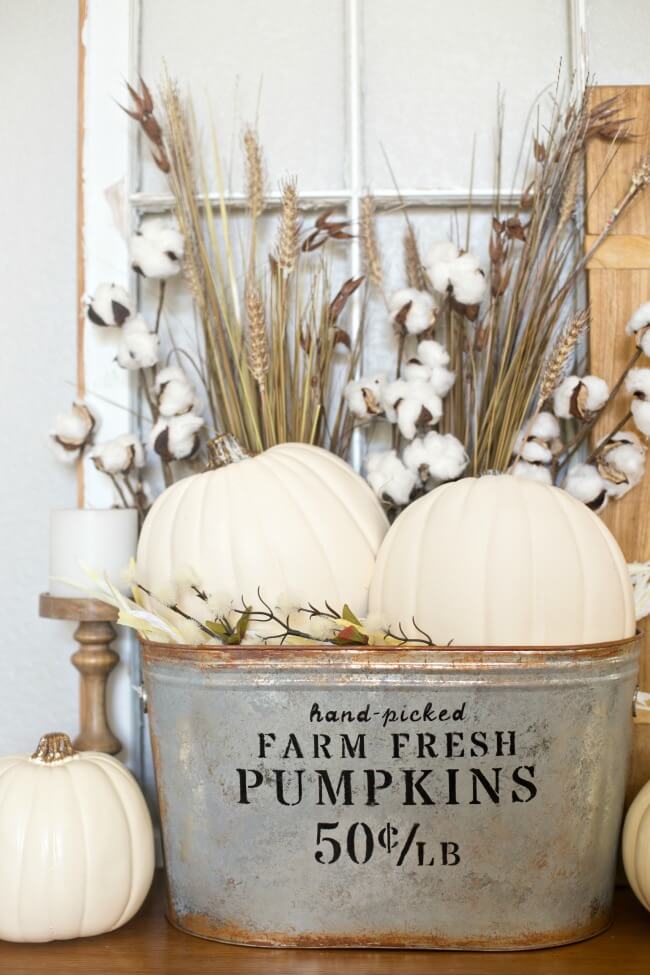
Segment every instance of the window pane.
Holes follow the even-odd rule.
[[[366,177],[371,186],[391,186],[391,178],[381,148],[383,144],[400,186],[412,188],[454,188],[468,186],[473,139],[476,134],[475,187],[493,186],[495,113],[498,87],[505,93],[507,137],[505,141],[504,182],[509,187],[524,125],[533,99],[556,78],[561,57],[567,65],[568,43],[567,5],[565,0],[523,3],[518,0],[456,0],[455,4],[442,0],[372,0],[364,3],[364,96]]]
[[[142,76],[148,81],[158,81],[165,59],[171,75],[192,92],[198,116],[209,147],[210,119],[214,121],[225,166],[232,170],[232,189],[242,190],[241,133],[245,124],[259,122],[259,133],[264,146],[269,187],[276,190],[278,180],[288,173],[297,174],[304,188],[343,186],[344,148],[344,20],[342,0],[275,0],[271,3],[243,0],[233,3],[222,0],[142,0]],[[164,190],[164,182],[145,153],[143,188],[147,191]]]

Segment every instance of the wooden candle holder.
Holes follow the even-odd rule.
[[[119,656],[110,646],[116,635],[113,624],[117,618],[117,609],[96,599],[57,597],[44,592],[39,598],[39,613],[41,617],[79,622],[74,634],[80,648],[71,656],[71,661],[80,674],[80,731],[73,744],[75,749],[83,751],[98,751],[113,755],[121,751],[122,745],[109,726],[106,710],[106,688],[109,675],[119,661]]]

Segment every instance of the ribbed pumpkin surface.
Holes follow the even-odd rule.
[[[179,481],[160,496],[145,520],[138,548],[137,565],[138,581],[158,595],[186,573],[194,574],[206,591],[217,598],[256,605],[258,586],[267,603],[289,605],[329,602],[339,609],[345,600],[358,614],[366,613],[369,585],[377,552],[388,527],[386,516],[369,486],[342,460],[320,448],[302,444],[282,444],[255,457]],[[188,596],[181,603],[187,612],[206,614],[197,597]]]
[[[412,617],[437,643],[476,646],[557,646],[604,642],[634,635],[635,625],[632,588],[623,555],[609,530],[593,512],[562,490],[506,475],[469,478],[439,487],[407,508],[392,526],[380,550],[370,592],[370,613],[380,613],[394,626],[401,622],[409,629]]]
[[[129,920],[140,907],[150,887],[155,864],[153,830],[144,798],[131,774],[116,760],[103,754],[89,752],[47,767],[19,755],[0,759],[0,938],[15,941],[47,941],[89,936],[113,930]]]

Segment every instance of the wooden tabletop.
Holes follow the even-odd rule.
[[[650,918],[627,888],[618,888],[616,895],[615,921],[609,931],[589,941],[574,945],[531,952],[500,953],[352,950],[289,950],[248,948],[206,941],[182,933],[169,925],[164,918],[164,887],[162,873],[158,872],[154,888],[140,913],[125,927],[109,935],[73,941],[36,945],[22,945],[0,942],[0,972],[10,975],[69,975],[82,972],[86,975],[217,975],[352,975],[513,975],[593,975],[619,973],[623,975],[647,975],[650,946]]]

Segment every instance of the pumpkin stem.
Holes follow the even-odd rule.
[[[73,757],[76,753],[73,748],[71,741],[68,735],[64,733],[57,732],[43,735],[40,739],[37,749],[31,757],[34,760],[46,764],[53,764],[64,760]]]
[[[229,433],[225,433],[217,436],[207,442],[208,456],[208,461],[207,470],[214,470],[246,459],[252,456],[238,441],[235,436]]]

